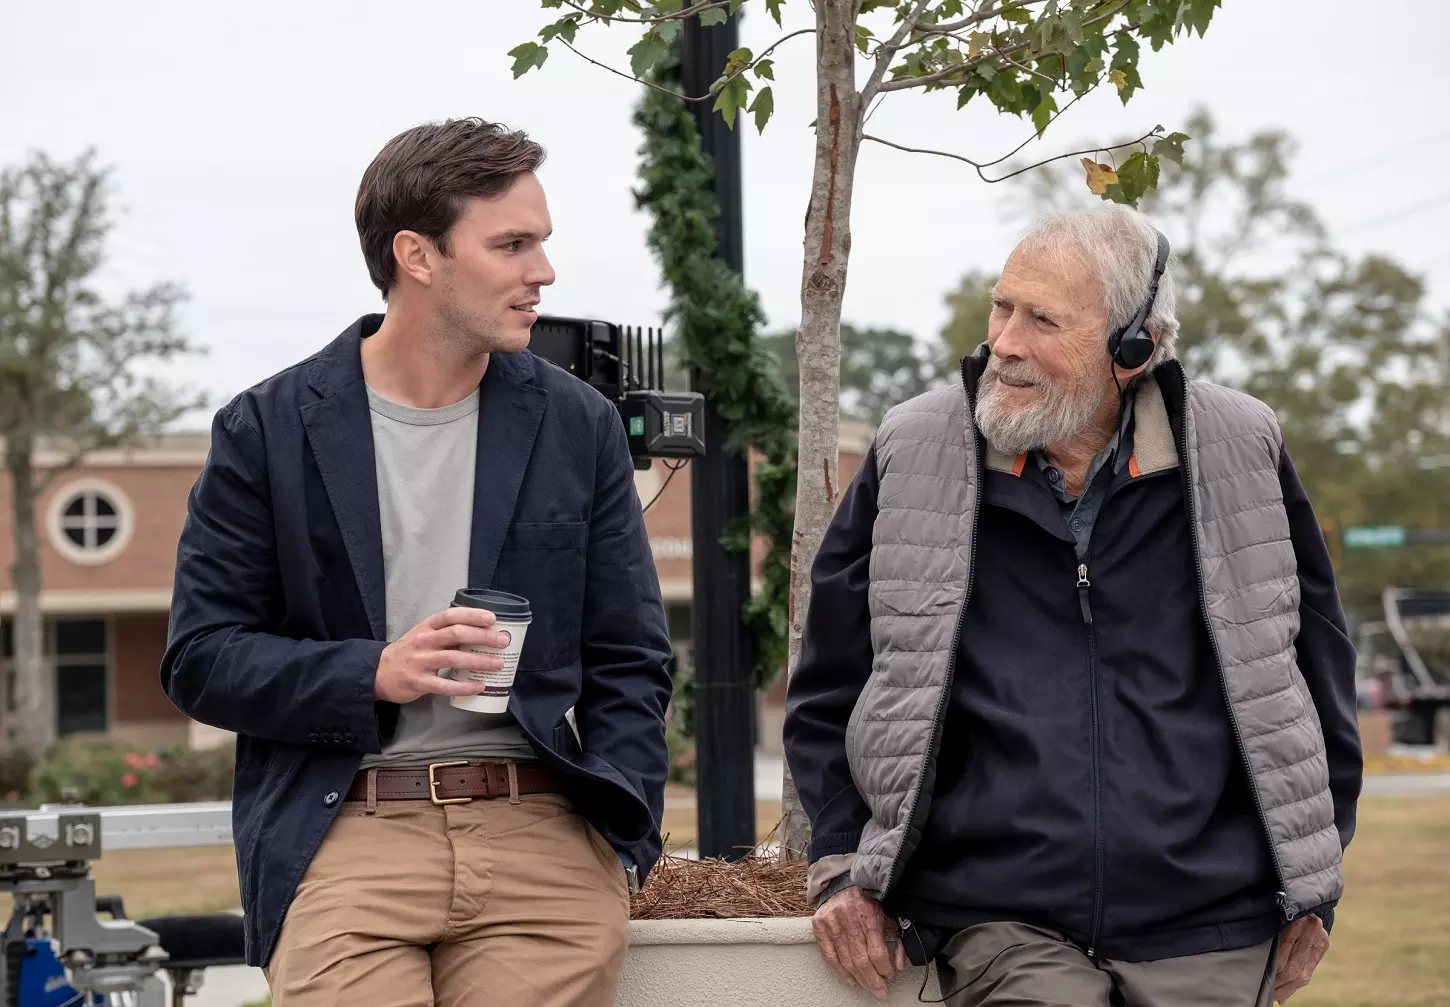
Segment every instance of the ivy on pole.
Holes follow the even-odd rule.
[[[671,92],[679,86],[678,45],[654,64],[652,82],[633,117],[643,136],[636,203],[653,217],[647,240],[672,294],[665,321],[673,326],[683,364],[698,371],[698,390],[715,404],[730,433],[725,451],[755,450],[751,512],[726,534],[725,546],[732,551],[747,550],[756,534],[766,543],[759,590],[753,595],[743,616],[755,645],[756,686],[766,687],[786,664],[791,540],[796,479],[794,406],[783,386],[774,355],[757,335],[766,318],[757,297],[715,253],[717,207],[710,184],[713,167],[701,148],[696,125],[687,105]]]

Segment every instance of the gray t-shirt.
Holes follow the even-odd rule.
[[[427,617],[449,606],[457,589],[467,586],[474,493],[479,393],[442,408],[420,409],[395,403],[368,389],[375,454],[386,591],[387,640],[394,641]],[[466,759],[532,761],[536,756],[510,713],[495,715],[456,709],[446,696],[428,695],[402,706],[396,734],[380,755],[365,755],[362,768],[422,767],[431,762]]]

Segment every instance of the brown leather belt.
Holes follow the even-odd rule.
[[[436,762],[425,768],[413,769],[376,769],[375,800],[428,800],[437,805],[464,803],[477,799],[509,798],[511,792],[508,762],[469,762]],[[564,794],[565,790],[561,778],[550,770],[532,763],[514,763],[516,794]],[[347,801],[368,801],[368,770],[357,774],[346,796]]]

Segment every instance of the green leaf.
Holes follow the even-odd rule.
[[[742,66],[751,62],[753,58],[752,50],[748,48],[743,47],[735,50],[728,54],[727,58],[727,62]]]
[[[1124,83],[1117,85],[1122,104],[1126,105],[1135,93],[1143,86],[1137,67],[1133,66],[1123,70]]]
[[[767,11],[775,21],[778,27],[782,27],[781,7],[784,0],[766,0]]]
[[[1113,68],[1125,69],[1130,66],[1136,66],[1140,53],[1140,47],[1137,41],[1131,35],[1123,34],[1119,36],[1113,59],[1111,64]]]
[[[1201,38],[1203,37],[1212,18],[1215,10],[1221,6],[1221,0],[1189,0],[1184,18],[1185,24],[1191,29],[1197,29]]]
[[[1108,186],[1102,195],[1104,199],[1125,204],[1136,204],[1146,192],[1157,187],[1160,163],[1157,158],[1149,154],[1139,151],[1128,157],[1117,170],[1117,179],[1115,184]]]
[[[732,79],[721,88],[712,110],[720,111],[728,127],[733,129],[737,110],[744,106],[751,86],[747,79],[742,76]]]
[[[1043,97],[1034,109],[1032,113],[1033,122],[1037,130],[1037,134],[1040,139],[1052,118],[1059,108],[1053,95],[1049,93]]]
[[[773,67],[773,59],[765,58],[758,61],[755,65],[754,70],[757,76],[763,79],[774,80]]]
[[[1185,156],[1184,143],[1191,137],[1181,132],[1173,132],[1155,142],[1152,149],[1153,157],[1165,157],[1181,165]]]
[[[1140,48],[1136,40],[1125,34],[1119,36],[1118,43],[1111,64],[1112,70],[1122,71],[1122,80],[1120,84],[1115,76],[1113,80],[1119,92],[1122,103],[1126,105],[1133,95],[1143,85],[1138,70]]]
[[[507,53],[514,58],[512,70],[514,79],[518,79],[525,73],[532,69],[542,67],[548,56],[549,52],[548,48],[533,42],[524,42]]]
[[[1061,14],[1061,24],[1066,35],[1074,44],[1082,43],[1084,35],[1084,24],[1087,14],[1075,11],[1069,11]]]
[[[1029,25],[1033,22],[1031,15],[1025,8],[1004,4],[1000,16],[1002,20],[1011,23],[1025,25]]]
[[[727,20],[728,16],[725,10],[719,7],[712,7],[702,11],[698,15],[699,23],[703,26],[709,26],[723,23]]]
[[[570,44],[574,42],[578,27],[578,21],[581,15],[576,13],[544,27],[539,34],[541,39],[546,43],[557,37]]]
[[[870,40],[874,37],[873,33],[867,26],[858,24],[856,27],[856,47],[863,53],[868,52]]]
[[[762,132],[773,112],[773,98],[772,89],[768,86],[761,89],[756,95],[749,109],[754,115],[758,132]]]
[[[731,15],[734,15],[746,0],[730,0],[730,5],[727,12]]]
[[[631,58],[631,71],[636,78],[643,78],[663,59],[669,54],[670,49],[669,44],[659,37],[654,31],[650,29],[627,51]]]

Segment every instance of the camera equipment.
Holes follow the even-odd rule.
[[[244,963],[242,918],[234,913],[128,921],[120,898],[96,896],[89,863],[100,856],[103,842],[107,849],[163,848],[231,843],[230,804],[226,802],[97,808],[45,804],[39,809],[0,813],[0,890],[12,895],[13,907],[0,957],[0,991],[5,1007],[58,1007],[80,1003],[122,1007],[177,1007],[198,988],[205,967]],[[171,975],[170,997],[159,972]]]
[[[623,422],[636,469],[648,469],[653,458],[693,459],[704,455],[703,397],[699,393],[666,391],[662,333],[653,328],[627,327],[599,320],[540,315],[532,328],[530,351],[576,375],[614,402]]]

